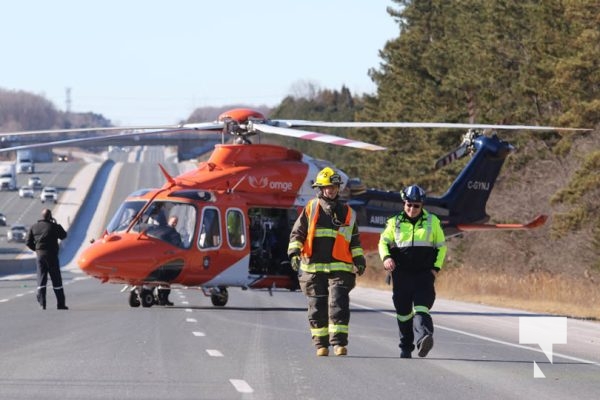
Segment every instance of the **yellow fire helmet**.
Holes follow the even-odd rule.
[[[339,186],[342,185],[342,181],[341,176],[337,173],[330,167],[326,167],[320,171],[317,175],[316,179],[312,186],[313,188],[320,187],[335,185]]]

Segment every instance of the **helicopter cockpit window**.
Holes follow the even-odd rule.
[[[139,221],[135,225],[132,230],[136,232],[145,231],[146,235],[164,241],[181,248],[190,248],[191,242],[195,226],[196,216],[196,209],[190,204],[165,201],[155,201],[147,207]]]
[[[241,248],[245,247],[246,241],[245,235],[244,216],[240,210],[236,209],[229,209],[227,212],[227,235],[228,241],[230,246],[234,248]]]
[[[112,218],[108,225],[106,229],[108,233],[117,232],[126,230],[133,219],[138,213],[142,208],[146,202],[144,201],[125,201],[119,208]]]
[[[198,245],[202,249],[215,248],[221,246],[221,232],[219,220],[219,213],[218,209],[211,207],[205,207],[203,211]]]

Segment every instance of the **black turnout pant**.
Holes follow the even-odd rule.
[[[318,348],[333,345],[347,346],[348,342],[348,328],[350,317],[350,307],[349,292],[355,287],[355,273],[335,271],[328,273],[323,272],[313,273],[301,272],[299,279],[301,288],[308,300],[308,318],[313,344]]]
[[[37,299],[41,306],[46,307],[46,287],[49,274],[52,282],[53,288],[57,301],[57,307],[61,307],[65,306],[65,297],[62,282],[61,272],[60,271],[58,255],[44,252],[37,252]]]
[[[435,277],[431,270],[413,271],[407,271],[397,268],[392,272],[393,292],[393,300],[398,322],[400,341],[399,347],[404,350],[413,351],[415,347],[415,343],[419,344],[425,335],[432,335],[434,330],[432,318],[429,312],[433,305],[436,297],[434,285]]]

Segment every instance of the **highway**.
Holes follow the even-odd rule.
[[[269,292],[230,289],[230,300],[225,308],[214,308],[200,290],[178,288],[170,295],[175,307],[130,308],[120,285],[103,284],[84,275],[70,262],[63,274],[69,311],[39,310],[35,300],[35,281],[30,277],[0,279],[0,310],[3,322],[0,332],[0,399],[301,399],[419,398],[426,399],[596,399],[600,390],[600,323],[567,319],[567,344],[555,344],[552,363],[536,344],[519,344],[519,317],[542,317],[524,312],[438,299],[434,307],[435,345],[427,358],[400,359],[396,324],[390,292],[359,287],[352,291],[349,355],[345,357],[317,357],[310,341],[306,317],[306,300],[300,292],[277,291]],[[87,225],[104,224],[127,194],[138,188],[161,186],[164,180],[155,163],[164,161],[160,152],[150,150],[131,162],[118,158],[96,210]],[[66,181],[55,185],[67,187],[78,166],[74,163],[54,165]],[[546,378],[534,378],[534,361]],[[173,172],[177,165],[165,162],[167,170]],[[49,292],[49,305],[55,300]],[[33,209],[41,208],[38,200]],[[22,205],[23,216],[28,205]]]

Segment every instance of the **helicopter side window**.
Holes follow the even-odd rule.
[[[203,211],[199,239],[199,246],[201,249],[214,248],[219,247],[221,243],[221,233],[219,221],[219,213],[218,209],[211,207],[205,207]]]
[[[227,235],[228,241],[231,247],[236,248],[241,248],[245,247],[245,243],[246,239],[244,234],[245,230],[244,221],[244,216],[240,209],[229,209],[227,212]]]

